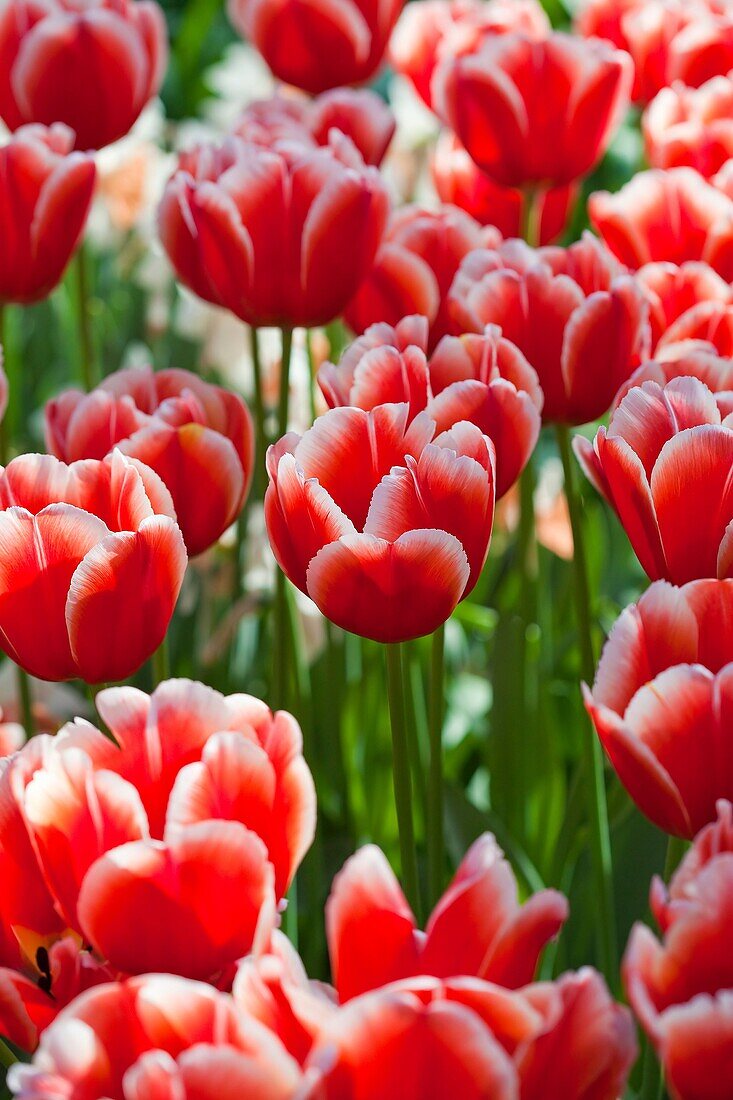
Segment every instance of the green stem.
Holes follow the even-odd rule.
[[[258,329],[250,326],[249,333],[254,387],[252,396],[255,424],[255,435],[256,447],[254,481],[252,492],[255,499],[261,499],[264,490],[265,478],[265,457],[268,444],[266,425],[266,416]]]
[[[401,644],[386,645],[388,693],[392,737],[393,781],[399,836],[403,880],[406,896],[419,922],[421,918],[417,861],[412,813],[412,791],[405,711],[404,687]]]
[[[613,870],[602,752],[598,738],[588,725],[583,740],[584,765],[586,777],[592,857],[599,917],[596,921],[601,965],[610,984],[616,986],[618,978],[618,963],[613,892]],[[576,482],[570,443],[570,434],[567,425],[557,424],[556,429],[558,445],[563,465],[565,489],[570,517],[574,548],[574,590],[581,661],[581,676],[588,684],[592,683],[595,671],[589,584],[582,515],[582,505]]]
[[[89,391],[93,389],[97,381],[96,365],[94,361],[92,331],[90,309],[90,297],[88,261],[88,254],[82,241],[77,251],[75,259],[76,272],[77,306],[79,333],[80,367],[81,381],[85,390]]]
[[[651,1041],[647,1037],[644,1047],[642,1066],[642,1079],[639,1094],[639,1100],[661,1100],[663,1089],[661,1066]]]
[[[170,657],[168,636],[166,635],[153,656],[153,677],[155,686],[170,678]]]
[[[22,724],[26,734],[26,738],[29,739],[36,733],[32,705],[32,697],[30,679],[26,671],[19,666],[16,666],[17,672],[17,683],[20,715]]]
[[[316,420],[318,413],[317,407],[316,378],[316,373],[314,369],[314,364],[311,329],[307,329],[305,333],[309,383],[309,409],[312,422]]]
[[[538,567],[538,558],[534,502],[535,480],[531,459],[520,476],[520,503],[519,524],[517,534],[517,550],[522,588],[520,596],[520,614],[526,627],[536,620]]]
[[[19,1060],[4,1040],[0,1039],[0,1065],[8,1069],[13,1065],[18,1063]]]
[[[445,628],[443,623],[433,634],[431,644],[431,658],[429,692],[429,741],[430,747],[427,824],[429,903],[434,906],[442,894],[445,857],[444,844],[443,771],[443,748],[442,741],[445,674],[444,670]]]
[[[277,567],[273,614],[273,675],[272,696],[270,703],[273,709],[286,709],[288,694],[287,690],[288,680],[288,636],[289,630],[287,601],[286,578],[282,571]]]
[[[687,850],[688,846],[688,842],[683,838],[670,835],[668,839],[664,871],[664,881],[668,883],[679,865]]]
[[[286,434],[288,426],[290,375],[290,368],[291,364],[293,329],[284,327],[281,331],[282,335],[282,350],[278,408],[278,439]]]
[[[541,218],[544,193],[540,187],[527,186],[523,194],[522,216],[520,234],[530,247],[539,247],[541,239]]]

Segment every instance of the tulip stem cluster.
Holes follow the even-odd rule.
[[[445,680],[444,658],[445,650],[445,625],[443,624],[432,634],[429,694],[429,741],[430,745],[428,799],[427,832],[429,899],[434,904],[443,889],[445,852],[444,848],[443,791],[443,749],[442,740]]]
[[[75,258],[77,303],[79,334],[79,350],[80,380],[85,390],[92,391],[97,381],[97,375],[94,356],[91,315],[90,309],[89,260],[87,251],[83,244],[78,249]]]
[[[392,740],[393,780],[402,869],[402,878],[408,900],[419,921],[421,910],[417,859],[412,810],[412,782],[411,778],[404,689],[402,643],[392,643],[385,646],[387,670],[387,678]]]

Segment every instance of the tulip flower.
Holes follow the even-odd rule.
[[[533,250],[519,240],[511,240],[494,249],[477,250],[466,257],[455,278],[447,299],[455,324],[463,331],[482,332],[486,324],[500,325],[504,337],[518,346],[537,373],[544,396],[543,416],[546,422],[570,424],[594,421],[607,411],[617,390],[647,354],[649,342],[648,309],[642,293],[631,276],[620,267],[598,241],[588,234],[566,249],[555,247]]]
[[[570,183],[587,174],[603,155],[628,106],[633,69],[627,54],[601,41],[586,41],[558,32],[538,40],[523,34],[487,35],[473,52],[464,52],[453,58],[448,57],[437,66],[432,83],[432,97],[438,114],[452,128],[477,165],[499,185],[507,187],[551,187]]]
[[[727,73],[733,66],[733,21],[728,10],[716,0],[585,0],[576,17],[576,30],[587,36],[604,38],[630,53],[634,63],[635,73],[633,97],[636,102],[647,103],[662,89],[676,81],[694,88],[715,76]]]
[[[647,160],[652,167],[663,169],[680,166],[691,166],[707,178],[714,176],[733,155],[733,79],[729,76],[716,76],[696,90],[681,83],[662,89],[644,112],[642,124]]]
[[[111,374],[91,394],[69,389],[48,403],[45,411],[47,448],[66,463],[85,458],[102,458],[118,445],[122,452],[154,469],[169,490],[188,553],[193,556],[210,547],[233,522],[243,506],[253,470],[253,428],[247,407],[239,396],[203,381],[187,370],[166,370],[155,373],[149,368],[131,368]]]
[[[704,303],[730,303],[733,299],[733,293],[729,284],[708,265],[697,261],[687,261],[680,264],[657,262],[646,264],[639,269],[636,277],[650,305],[650,320],[652,331],[652,350],[664,339],[667,344],[676,342],[675,323],[695,307]],[[680,326],[679,331],[683,340],[688,338],[690,317],[694,320],[700,314],[692,314]],[[673,329],[671,338],[665,335]]]
[[[704,345],[721,356],[731,357],[733,353],[733,301],[708,300],[688,309],[669,326],[657,344],[657,352],[666,357],[688,347]]]
[[[25,455],[13,460],[0,475],[0,538],[3,548],[0,581],[0,647],[31,675],[54,681],[78,677],[90,683],[121,680],[135,672],[162,642],[176,603],[186,565],[186,553],[168,490],[154,471],[116,452],[103,460],[66,464],[48,455]]]
[[[688,261],[704,261],[729,282],[733,276],[733,200],[709,183],[692,168],[682,167],[638,173],[616,193],[596,192],[588,200],[588,211],[591,222],[615,256],[633,270],[657,260],[681,265]]]
[[[228,15],[235,29],[257,48],[278,80],[314,94],[344,85],[363,83],[373,76],[381,64],[389,38],[402,6],[402,0],[378,0],[375,4],[362,0],[337,0],[329,4],[319,0],[228,0]]]
[[[176,1095],[207,1100],[293,1100],[301,1081],[301,1070],[270,1031],[240,1013],[231,998],[206,984],[167,975],[155,974],[112,983],[85,993],[61,1014],[43,1038],[34,1066],[17,1066],[8,1077],[15,1096],[24,1100],[42,1100],[61,1095],[96,1100],[113,1096],[125,1100],[159,1100]]]
[[[632,931],[624,961],[624,978],[629,1000],[663,1064],[666,1086],[673,1100],[722,1100],[729,1083],[732,1028],[733,976],[730,960],[730,913],[733,896],[733,807],[730,802],[719,802],[716,821],[701,831],[667,888],[656,878],[651,891],[651,903],[665,935],[661,943],[646,925],[637,924]]]
[[[452,56],[486,35],[519,31],[535,38],[542,38],[550,32],[550,24],[542,5],[536,0],[424,0],[419,4],[407,5],[401,15],[390,42],[390,58],[396,70],[408,79],[428,107],[432,107],[431,85],[432,77],[438,62],[448,55]]]
[[[77,150],[99,149],[126,135],[146,105],[159,91],[167,61],[167,33],[162,9],[151,0],[8,0],[0,16],[0,56],[3,62],[0,78],[0,116],[12,131],[27,123],[64,123],[74,131]]]
[[[4,882],[0,918],[0,994],[9,981],[21,996],[9,1002],[0,996],[0,1025],[10,1034],[41,1028],[66,1000],[90,983],[89,967],[106,962],[105,975],[165,971],[203,979],[217,977],[256,944],[267,945],[274,924],[276,903],[284,894],[314,834],[315,794],[297,723],[286,711],[273,714],[263,702],[243,694],[226,697],[200,683],[173,679],[158,686],[150,697],[130,686],[103,690],[97,697],[97,710],[116,743],[85,722],[69,723],[54,738],[34,737],[12,761],[1,776],[0,869]],[[77,948],[56,986],[55,943],[71,933]],[[51,974],[39,964],[38,946],[50,951]],[[77,954],[81,945],[92,945],[94,955],[81,965]],[[7,1026],[8,1015],[15,1018],[15,1033]]]
[[[74,135],[67,127],[57,124],[48,128],[39,126],[22,126],[0,150],[0,232],[4,241],[0,259],[0,302],[29,303],[46,297],[59,282],[82,235],[92,199],[95,179],[95,167],[91,156],[73,152]]]
[[[724,578],[733,575],[733,486],[729,483],[733,455],[733,433],[725,395],[718,396],[696,377],[676,378],[664,387],[652,381],[630,390],[613,413],[608,428],[600,427],[593,443],[576,436],[576,453],[589,479],[615,510],[645,571],[651,579],[665,578],[677,584],[704,577]]]
[[[733,360],[717,354],[714,347],[704,342],[691,342],[660,348],[659,358],[645,361],[622,386],[615,397],[612,412],[619,406],[630,390],[641,386],[646,382],[653,382],[663,388],[676,378],[691,377],[698,379],[715,395],[721,412],[733,412]]]
[[[180,166],[165,189],[159,212],[159,234],[178,277],[200,298],[228,309],[252,325],[310,326],[329,322],[339,315],[371,267],[385,228],[388,209],[387,190],[376,169],[366,166],[352,142],[342,135],[331,133],[328,146],[319,149],[300,142],[276,142],[266,149],[233,136],[220,147],[202,146],[182,156]]]
[[[474,976],[514,990],[532,981],[542,949],[559,932],[569,912],[565,898],[553,890],[540,891],[521,907],[518,901],[516,879],[492,835],[486,833],[470,847],[451,884],[434,909],[423,934],[419,929],[397,880],[380,848],[370,845],[360,849],[336,876],[325,913],[333,979],[341,1002],[395,981],[419,975],[441,977]]]
[[[355,145],[366,164],[379,166],[393,137],[396,124],[394,116],[385,101],[371,89],[354,89],[345,87],[334,89],[312,99],[277,95],[251,103],[241,115],[234,132],[245,139],[267,147],[282,139],[312,142],[318,146],[328,146],[331,129],[335,129],[346,135]]]
[[[521,237],[525,199],[521,189],[501,187],[479,169],[454,134],[444,129],[438,138],[431,163],[433,183],[441,201],[462,208],[481,224],[494,226],[503,237]],[[563,185],[538,195],[539,211],[539,244],[550,244],[564,233],[576,196],[576,188],[572,185]],[[423,6],[431,1],[423,0]]]
[[[592,690],[586,693],[586,704],[607,754],[626,789],[642,811],[665,832],[690,838],[714,818],[717,799],[733,796],[733,780],[729,768],[714,761],[724,762],[733,696],[733,633],[733,581],[699,580],[677,588],[663,581],[655,582],[637,603],[624,611],[613,628],[603,652]]]
[[[279,565],[293,584],[309,595],[326,617],[346,630],[382,642],[398,642],[428,634],[443,624],[476,583],[487,553],[493,521],[495,487],[495,458],[493,445],[473,424],[461,423],[437,435],[434,422],[425,412],[410,421],[408,404],[378,404],[369,413],[353,407],[330,409],[301,437],[291,432],[268,451],[269,484],[264,501],[269,540]]]
[[[456,207],[444,206],[432,211],[410,204],[393,214],[373,267],[344,311],[344,318],[354,332],[360,334],[372,325],[382,321],[395,326],[406,316],[417,314],[427,317],[430,323],[430,347],[434,348],[441,336],[454,330],[448,314],[446,297],[460,263],[473,249],[498,243],[498,235],[492,229],[484,229],[470,216]]]
[[[324,363],[318,371],[318,382],[329,407],[354,406],[367,410],[391,401],[409,401],[411,417],[426,409],[440,433],[463,421],[473,422],[492,440],[496,451],[497,499],[510,489],[526,465],[538,439],[541,423],[542,394],[536,374],[517,347],[502,337],[500,329],[489,326],[483,334],[471,334],[461,337],[444,336],[428,360],[428,319],[408,316],[393,328],[385,323],[371,326],[344,353],[339,364]]]

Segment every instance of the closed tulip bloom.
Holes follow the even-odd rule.
[[[731,1045],[733,1041],[733,972],[729,947],[731,910],[733,903],[733,808],[730,802],[720,801],[716,821],[700,832],[667,889],[657,878],[652,885],[651,902],[664,936],[661,943],[645,924],[634,925],[624,960],[623,973],[629,1000],[664,1066],[665,1082],[672,1100],[725,1100],[730,1084]]]
[[[90,683],[123,680],[135,672],[163,641],[178,595],[187,563],[186,551],[168,490],[154,471],[116,452],[103,460],[66,464],[49,455],[25,455],[13,460],[0,475],[0,536],[2,564],[0,579],[0,647],[31,675],[50,680],[80,678]]]
[[[45,411],[47,449],[66,462],[87,458],[102,458],[117,446],[126,454],[146,464],[158,474],[170,492],[178,521],[189,555],[196,555],[211,546],[235,519],[243,505],[253,472],[253,430],[250,414],[240,396],[205,382],[189,371],[171,369],[155,373],[149,368],[130,368],[108,375],[99,387],[88,394],[72,389],[49,401]]]
[[[437,68],[432,81],[432,96],[439,116],[450,125],[477,165],[499,185],[510,187],[541,186],[545,188],[569,183],[586,175],[602,157],[628,106],[632,69],[628,55],[601,41],[587,41],[557,32],[539,40],[513,33],[485,37],[475,51],[444,60]]]
[[[21,127],[0,150],[0,232],[4,241],[0,257],[0,302],[29,303],[46,297],[60,281],[83,232],[93,195],[95,179],[95,167],[91,156],[73,152],[74,135],[67,127],[59,124],[47,128],[39,125]]]
[[[373,267],[344,311],[344,318],[355,333],[362,333],[371,325],[382,322],[395,326],[406,316],[417,314],[427,317],[430,323],[430,347],[434,348],[440,338],[447,333],[455,331],[448,313],[447,295],[457,270],[464,257],[474,249],[498,244],[498,234],[492,229],[485,229],[464,211],[449,205],[430,210],[416,205],[408,205],[393,213]]]
[[[665,578],[679,584],[702,577],[724,578],[733,575],[733,486],[729,475],[733,458],[733,428],[725,394],[715,395],[696,377],[676,378],[663,387],[652,381],[630,390],[612,414],[608,428],[600,427],[593,443],[578,436],[574,442],[577,455],[589,479],[615,510],[645,571],[652,580]]]
[[[302,437],[290,432],[268,452],[269,485],[265,496],[265,514],[270,542],[278,563],[293,584],[309,595],[327,618],[353,633],[382,642],[402,641],[434,632],[475,585],[488,552],[493,520],[495,489],[495,458],[493,445],[474,424],[462,423],[439,435],[426,412],[410,421],[408,403],[377,405],[370,413],[353,407],[330,409]]]
[[[228,0],[228,15],[236,30],[250,41],[262,55],[277,79],[313,94],[344,85],[360,84],[372,77],[382,62],[389,38],[402,6],[402,0],[336,0],[329,3],[319,0]]]
[[[550,24],[542,5],[535,0],[424,0],[419,4],[408,4],[402,12],[390,42],[390,58],[397,71],[408,78],[427,106],[432,107],[431,82],[437,63],[446,56],[460,52],[486,35],[520,31],[534,38],[544,37],[550,30]]]
[[[265,100],[259,100],[250,104],[241,115],[234,132],[249,141],[268,146],[282,139],[294,139],[327,146],[331,131],[335,129],[346,135],[354,144],[367,164],[380,165],[394,134],[396,124],[394,116],[384,99],[370,89],[356,89],[344,87],[334,89],[314,98],[275,95]]]
[[[560,930],[568,914],[567,900],[551,889],[537,893],[523,905],[519,904],[515,876],[493,837],[487,833],[471,845],[450,886],[436,906],[423,934],[419,929],[396,878],[380,849],[370,844],[349,859],[335,880],[325,911],[333,980],[341,1002],[395,981],[423,974],[438,977],[473,976],[513,989],[532,982],[542,949]]]
[[[54,737],[34,738],[10,763],[0,779],[0,864],[4,885],[0,911],[0,1027],[12,1036],[41,1032],[62,1004],[88,985],[121,973],[168,972],[231,983],[234,963],[256,945],[267,946],[276,918],[276,909],[313,837],[316,793],[303,757],[300,728],[292,717],[246,695],[223,696],[202,684],[173,679],[158,686],[150,697],[130,687],[107,689],[98,694],[98,712],[116,743],[85,722],[70,723]],[[55,964],[65,936],[72,936],[77,970]],[[48,966],[38,947],[50,952]],[[92,970],[106,965],[101,978]]]
[[[643,265],[637,272],[637,279],[649,303],[653,350],[680,318],[695,307],[704,303],[718,302],[728,304],[733,300],[733,293],[729,284],[708,265],[698,261],[686,261],[679,264],[659,261]],[[681,325],[680,332],[686,335],[688,320]]]
[[[179,168],[166,187],[159,211],[159,235],[179,279],[201,298],[230,310],[251,325],[310,326],[329,322],[339,315],[372,265],[385,228],[389,202],[384,183],[375,167],[367,167],[350,139],[332,132],[327,147],[314,148],[309,143],[282,141],[267,149],[233,136],[220,147],[202,146],[182,156]]]
[[[516,345],[536,371],[544,396],[543,417],[546,422],[578,424],[598,419],[607,411],[617,390],[647,354],[649,346],[648,306],[637,283],[589,233],[568,248],[551,247],[535,250],[518,240],[505,241],[496,249],[477,250],[464,259],[448,295],[449,307],[457,327],[464,331],[482,332],[487,323],[500,326],[504,337]]]
[[[457,337],[445,336],[428,359],[428,319],[408,316],[394,328],[386,324],[371,325],[344,353],[338,365],[324,363],[318,371],[318,382],[329,407],[354,406],[367,410],[391,401],[409,401],[411,417],[426,409],[440,433],[465,420],[474,423],[491,439],[496,451],[496,494],[498,499],[514,484],[533,452],[541,426],[542,395],[537,376],[519,349],[502,337],[500,329],[489,326],[484,333]]]
[[[688,261],[704,261],[728,282],[733,276],[733,200],[709,183],[695,169],[682,167],[665,170],[651,170],[637,174],[615,194],[596,192],[589,197],[588,208],[590,221],[614,255],[633,270],[657,260],[681,265]]]
[[[112,1097],[120,1100],[168,1100],[173,1096],[214,1100],[292,1100],[302,1080],[299,1068],[272,1033],[252,1019],[245,1018],[229,996],[202,983],[156,973],[106,985],[82,995],[58,1017],[46,1033],[32,1066],[18,1066],[8,1080],[15,1096],[24,1100],[49,1100],[62,1095],[70,1100],[101,1100]]]
[[[501,187],[479,169],[455,135],[445,129],[439,136],[431,162],[432,179],[440,200],[463,209],[481,224],[494,226],[505,238],[521,236],[525,199],[521,189]],[[557,239],[565,230],[576,196],[575,185],[563,185],[542,193],[538,198],[539,208],[539,244],[548,244]]]
[[[707,178],[713,177],[733,154],[733,79],[729,76],[717,76],[696,90],[679,83],[661,90],[644,112],[642,123],[647,160],[652,167],[662,169],[686,165],[694,168]]]
[[[665,832],[690,838],[715,817],[717,799],[733,796],[733,773],[727,762],[727,746],[733,703],[733,581],[699,580],[677,588],[663,581],[655,582],[637,603],[624,611],[613,628],[603,652],[592,691],[586,691],[586,704],[605,749],[626,790],[644,813]]]
[[[154,0],[8,0],[0,16],[0,57],[3,63],[0,78],[0,116],[13,131],[25,123],[65,123],[74,131],[77,150],[99,149],[126,135],[149,100],[157,94],[163,79],[167,58],[167,36],[163,12]]]

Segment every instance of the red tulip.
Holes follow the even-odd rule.
[[[448,295],[449,308],[458,327],[465,331],[482,332],[486,324],[499,324],[505,337],[520,349],[537,372],[544,395],[543,417],[547,422],[583,423],[600,418],[608,409],[616,391],[647,354],[649,341],[648,308],[639,287],[590,233],[566,249],[555,247],[533,250],[519,240],[506,241],[494,250],[479,250],[465,257]]]
[[[371,325],[382,321],[394,326],[406,316],[417,314],[427,317],[430,323],[430,347],[434,348],[441,336],[454,331],[448,314],[446,296],[461,261],[473,249],[498,243],[498,235],[492,229],[484,229],[469,215],[455,207],[443,206],[434,211],[410,204],[394,213],[372,269],[344,310],[344,318],[356,333],[362,333]]]
[[[92,199],[95,179],[95,166],[91,157],[73,152],[74,134],[64,126],[58,124],[48,128],[37,126],[22,126],[0,150],[0,233],[4,242],[0,259],[0,301],[26,303],[45,298],[59,282],[82,234]]]
[[[302,1079],[299,1068],[270,1031],[240,1013],[230,997],[204,984],[157,973],[110,984],[84,994],[62,1013],[45,1034],[34,1065],[15,1067],[9,1078],[15,1096],[27,1100],[48,1100],[62,1095],[70,1100],[170,1100],[174,1097],[211,1100],[293,1100]]]
[[[590,196],[588,206],[590,220],[614,255],[633,270],[651,262],[662,261],[680,264],[690,261],[705,261],[728,282],[733,276],[733,201],[709,183],[694,169],[684,167],[640,172],[617,193],[597,192]]]
[[[74,130],[77,150],[99,149],[124,136],[161,85],[167,61],[167,39],[164,15],[155,0],[8,0],[0,17],[0,115],[12,130],[26,123],[65,123]]]
[[[550,23],[544,10],[538,0],[424,0],[419,4],[408,4],[401,15],[390,43],[390,58],[397,71],[409,79],[417,92],[428,106],[432,108],[431,83],[433,74],[439,61],[463,50],[486,35],[519,31],[535,38],[545,37],[550,32]]]
[[[229,18],[237,30],[259,50],[277,79],[313,94],[341,86],[362,83],[372,77],[381,64],[389,38],[404,0],[302,0],[228,0]]]
[[[730,949],[730,929],[733,906],[733,808],[729,802],[719,802],[717,821],[701,832],[670,883],[669,891],[656,879],[651,892],[651,904],[660,918],[664,938],[661,944],[646,925],[637,924],[632,931],[623,966],[625,983],[632,1006],[663,1063],[666,1086],[673,1100],[724,1100],[730,1090],[731,1054],[733,1047],[733,972]]]
[[[310,326],[325,323],[338,316],[371,267],[384,230],[388,209],[387,192],[377,170],[366,166],[353,144],[345,136],[331,133],[328,147],[314,149],[307,143],[275,142],[271,148],[262,148],[238,138],[229,138],[221,147],[203,146],[182,156],[179,168],[166,187],[159,213],[160,237],[179,278],[201,298],[226,308],[252,325]]]
[[[642,123],[647,161],[652,167],[663,169],[686,165],[694,168],[707,178],[714,176],[733,153],[733,79],[728,76],[716,76],[698,89],[692,89],[681,83],[662,89],[644,112]]]
[[[85,458],[102,458],[118,445],[124,453],[154,469],[171,493],[176,516],[190,556],[209,548],[233,522],[243,506],[254,466],[252,420],[242,399],[235,394],[205,382],[186,370],[166,370],[155,373],[149,368],[131,368],[111,374],[90,395],[73,389],[48,402],[45,412],[47,448],[66,463]]]
[[[341,1003],[396,980],[425,974],[443,978],[473,976],[513,989],[532,982],[542,949],[560,930],[569,913],[566,900],[553,890],[542,891],[520,906],[513,872],[491,834],[485,834],[472,845],[459,867],[454,880],[433,911],[424,932],[420,932],[398,882],[380,849],[370,844],[349,859],[335,880],[325,912],[333,978]]]
[[[702,302],[686,311],[668,328],[657,344],[657,352],[667,356],[697,345],[706,346],[719,355],[729,357],[733,356],[733,302],[715,300]]]
[[[524,34],[487,35],[475,50],[447,59],[437,67],[432,84],[432,95],[438,114],[450,125],[477,165],[499,185],[510,187],[540,186],[544,188],[567,184],[587,174],[601,158],[627,108],[633,70],[628,55],[600,41],[585,41],[559,32],[537,41]]]
[[[501,187],[479,169],[454,134],[444,129],[439,136],[431,163],[432,178],[440,200],[461,208],[482,224],[494,226],[504,237],[519,237],[522,231],[524,196],[520,189]],[[563,234],[576,197],[575,185],[563,185],[543,193],[538,199],[540,210],[539,238],[542,245],[551,243]],[[431,1],[423,0],[423,6]]]
[[[725,395],[718,398],[696,377],[677,378],[663,387],[652,381],[631,390],[614,411],[607,429],[600,427],[593,443],[576,436],[576,453],[589,479],[616,511],[644,570],[651,579],[665,578],[679,584],[698,578],[733,576],[733,486],[730,475],[733,452],[733,433]]]
[[[552,1100],[615,1100],[622,1092],[636,1051],[630,1014],[612,1001],[601,978],[591,970],[563,976],[558,982],[532,986],[515,993],[472,978],[440,980],[425,978],[392,985],[355,999],[330,1018],[306,1064],[306,1081],[312,1082],[302,1095],[315,1100],[357,1100],[393,1096],[408,1100],[455,1095],[465,1100]]]
[[[661,89],[677,81],[695,88],[714,76],[727,73],[733,65],[733,23],[729,11],[715,0],[585,0],[576,20],[577,29],[584,35],[605,38],[631,54],[635,67],[634,100],[642,103],[647,102]]]
[[[727,304],[733,300],[733,293],[729,284],[706,264],[694,261],[686,261],[679,265],[666,262],[657,262],[646,264],[637,271],[637,279],[650,305],[650,320],[652,328],[652,348],[656,348],[669,329],[674,330],[675,323],[695,307],[703,303],[721,302]],[[683,339],[687,338],[688,320],[681,323],[680,330]]]
[[[167,971],[191,977],[227,979],[227,970],[256,944],[267,945],[275,920],[275,909],[313,837],[316,799],[296,721],[284,711],[273,715],[262,702],[244,694],[225,697],[201,684],[182,680],[163,683],[150,697],[130,687],[107,689],[96,697],[99,712],[117,745],[86,723],[69,724],[54,738],[34,738],[11,762],[0,779],[0,870],[4,886],[0,906],[0,1005],[0,1023],[12,1037],[33,1024],[40,1031],[64,1000],[70,978],[56,987],[56,969],[47,975],[34,949],[18,951],[17,930],[28,929],[28,943],[51,947],[67,931],[95,951],[82,971],[106,959],[108,974]],[[9,982],[21,995],[10,1002],[2,996]],[[91,978],[74,972],[77,993]]]
[[[586,692],[586,704],[605,749],[624,786],[642,811],[659,827],[672,834],[690,837],[715,817],[716,800],[733,795],[733,772],[727,761],[727,739],[733,708],[733,581],[700,580],[676,589],[664,581],[653,584],[637,603],[626,609],[615,625],[604,648],[592,692]]]
[[[382,403],[408,401],[412,418],[424,409],[435,422],[437,432],[446,431],[461,421],[471,421],[492,439],[496,453],[497,499],[506,493],[522,472],[537,442],[541,425],[542,396],[537,376],[518,348],[502,337],[499,328],[489,326],[484,334],[471,334],[461,337],[444,336],[428,361],[426,354],[428,342],[427,318],[407,317],[394,328],[386,324],[373,325],[346,350],[338,366],[325,362],[318,371],[318,381],[329,407],[354,406],[367,411]]]
[[[117,452],[103,460],[65,464],[47,455],[25,455],[13,460],[0,476],[0,538],[3,548],[0,582],[0,647],[31,674],[50,681],[79,677],[90,683],[121,680],[132,674],[159,646],[165,634],[179,593],[186,565],[186,553],[169,494],[157,474]]]
[[[265,100],[255,101],[246,108],[235,127],[235,133],[248,141],[267,146],[284,139],[312,142],[318,146],[328,146],[331,130],[336,129],[350,138],[367,164],[379,166],[392,139],[396,125],[394,116],[387,104],[379,95],[368,89],[336,88],[313,99],[275,95]]]
[[[278,563],[293,584],[308,594],[327,618],[348,631],[383,642],[402,641],[430,633],[443,623],[476,582],[488,551],[494,512],[495,457],[493,445],[474,424],[460,423],[448,432],[436,434],[434,422],[423,412],[409,422],[408,404],[385,404],[368,412],[352,407],[329,410],[301,437],[292,432],[268,451],[269,484],[265,500],[265,516],[271,545]]]
[[[645,361],[621,388],[615,397],[612,412],[616,409],[630,391],[646,382],[653,382],[663,388],[675,378],[692,377],[700,380],[715,395],[719,407],[726,415],[733,410],[733,362],[730,358],[719,356],[713,347],[703,342],[692,341],[660,349],[660,358]]]

